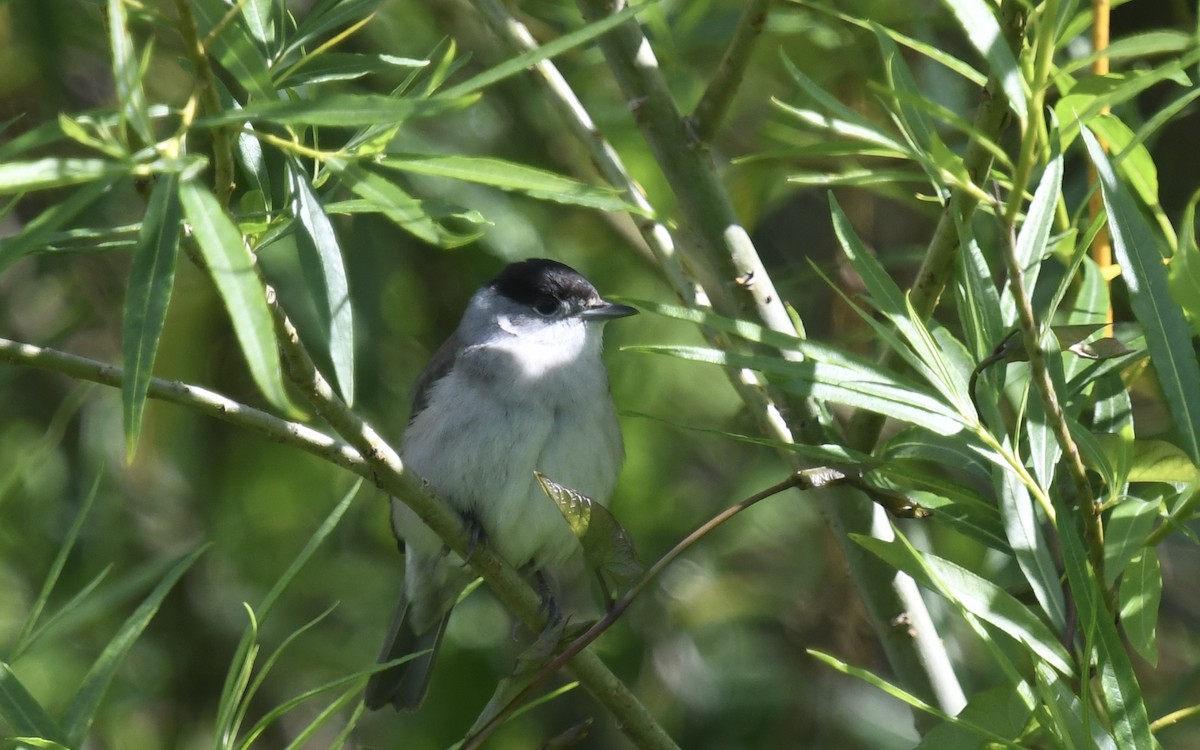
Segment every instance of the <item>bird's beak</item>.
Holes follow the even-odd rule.
[[[638,310],[630,306],[601,300],[597,304],[582,311],[578,316],[586,320],[605,320],[629,316],[637,314]]]

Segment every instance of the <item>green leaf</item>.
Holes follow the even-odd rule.
[[[231,318],[234,330],[254,381],[270,403],[288,414],[296,413],[284,386],[272,317],[267,305],[264,286],[255,267],[255,260],[246,246],[241,234],[209,190],[193,178],[180,183],[180,197],[188,220],[211,277]]]
[[[110,190],[116,181],[116,177],[108,176],[85,185],[65,199],[54,204],[47,208],[15,235],[0,240],[0,272],[5,269],[14,262],[27,254],[44,248],[50,238],[63,225]]]
[[[292,182],[292,209],[300,228],[296,235],[302,273],[315,304],[327,337],[336,382],[343,399],[347,405],[352,405],[354,397],[354,330],[353,313],[341,248],[333,227],[310,183],[307,175],[297,160],[290,159],[288,166]]]
[[[644,570],[628,533],[608,509],[579,492],[557,483],[539,472],[535,472],[538,481],[546,493],[555,503],[581,544],[588,567],[607,576],[618,589],[626,587],[640,576]]]
[[[1052,720],[1046,727],[1056,738],[1064,750],[1118,750],[1114,740],[1098,722],[1093,712],[1087,711],[1088,728],[1084,726],[1084,707],[1072,687],[1056,672],[1042,661],[1035,665],[1038,692],[1042,695],[1042,704]]]
[[[549,59],[580,46],[614,29],[649,8],[657,4],[658,0],[649,0],[648,2],[630,5],[619,11],[540,45],[534,49],[511,58],[467,80],[443,91],[442,96],[454,97],[477,92],[511,76],[523,74],[539,62]]]
[[[998,81],[1010,108],[1023,127],[1028,119],[1027,98],[1024,81],[1019,65],[1005,39],[991,5],[983,0],[942,0],[944,4],[951,10],[972,45],[987,61],[990,76]]]
[[[236,82],[247,90],[254,99],[273,100],[277,95],[269,74],[265,53],[259,48],[244,26],[243,19],[240,14],[227,22],[215,38],[206,44],[207,51],[215,56]],[[209,35],[225,17],[229,7],[223,0],[193,0],[192,5],[202,34]]]
[[[387,157],[378,162],[380,166],[410,173],[449,178],[493,186],[501,189],[524,193],[536,198],[569,205],[576,205],[608,211],[619,211],[647,215],[646,211],[623,200],[616,189],[595,186],[555,173],[502,159],[451,155],[389,153]]]
[[[1119,592],[1119,608],[1121,624],[1130,643],[1139,654],[1154,667],[1158,665],[1158,654],[1155,634],[1163,584],[1158,556],[1154,548],[1143,548],[1130,562],[1123,575]]]
[[[1132,558],[1141,551],[1146,536],[1154,527],[1160,505],[1160,502],[1150,502],[1133,497],[1125,497],[1109,512],[1105,530],[1105,585],[1109,587],[1113,586]]]
[[[869,410],[946,435],[955,434],[965,427],[961,417],[943,403],[915,385],[865,363],[854,367],[810,360],[795,362],[773,357],[750,355],[705,348],[682,346],[654,346],[650,347],[629,347],[625,350],[664,354],[682,359],[737,368],[749,368],[771,375],[778,375],[780,387],[804,396]]]
[[[395,183],[357,163],[332,157],[325,160],[326,166],[353,192],[369,202],[399,226],[425,242],[444,247],[454,247],[468,243],[478,238],[478,234],[455,234],[442,225],[427,211],[424,203],[413,197]]]
[[[1020,737],[1026,726],[1032,713],[1030,705],[1033,701],[1021,692],[1028,693],[1031,689],[1027,683],[1023,683],[1015,690],[1011,684],[1001,684],[971,696],[967,704],[952,721],[941,724],[925,734],[914,750],[961,750],[980,746],[988,737],[973,731],[973,727],[984,727],[996,735],[1012,740]]]
[[[122,384],[122,398],[127,461],[131,461],[135,453],[141,427],[142,417],[156,353],[164,326],[174,282],[175,269],[181,234],[182,209],[178,197],[178,174],[165,174],[158,178],[147,206],[134,254],[123,313],[122,332],[122,346],[124,377]]]
[[[59,545],[59,549],[51,566],[37,598],[30,607],[22,626],[7,655],[8,659],[15,662],[37,639],[43,630],[37,630],[38,621],[53,591],[69,555],[75,544],[84,523],[94,503],[100,484],[101,475],[98,474],[75,516],[69,529]]]
[[[1014,253],[1024,281],[1025,288],[1030,295],[1035,289],[1043,258],[1050,252],[1049,241],[1057,204],[1061,194],[1064,166],[1062,155],[1058,145],[1057,130],[1052,128],[1050,159],[1046,166],[1027,210],[1017,238]],[[1001,301],[1001,315],[1003,326],[1009,328],[1017,324],[1016,303],[1012,295],[1011,280],[1005,286]]]
[[[1173,255],[1168,270],[1168,285],[1172,297],[1184,312],[1195,333],[1200,334],[1200,247],[1196,242],[1195,228],[1196,208],[1200,198],[1200,190],[1193,194],[1186,207],[1180,225],[1182,233],[1177,251]]]
[[[429,61],[398,57],[384,54],[371,54],[324,52],[318,57],[306,59],[302,68],[290,73],[287,78],[287,85],[292,88],[334,81],[348,81],[371,75],[391,73],[400,68],[421,68],[429,65]]]
[[[1158,237],[1143,217],[1129,193],[1118,179],[1107,156],[1093,135],[1085,129],[1082,133],[1100,181],[1116,257],[1120,265],[1134,314],[1144,329],[1150,356],[1184,448],[1194,464],[1200,464],[1200,402],[1195,397],[1200,391],[1200,367],[1191,344],[1191,333],[1180,308],[1171,298]]]
[[[1056,627],[1063,628],[1067,620],[1059,574],[1028,489],[1012,471],[993,472],[998,503],[1006,537],[1021,570],[1042,609]]]
[[[81,745],[106,691],[122,661],[156,613],[163,600],[179,579],[207,548],[201,547],[180,558],[142,603],[128,618],[91,667],[67,710],[62,723],[62,728],[70,746],[77,747]]]
[[[985,727],[966,720],[960,720],[953,717],[906,691],[890,683],[867,670],[852,666],[830,655],[809,648],[806,652],[841,673],[857,678],[916,709],[939,718],[946,722],[960,725],[969,730],[972,734],[984,737],[991,741],[1015,750],[1020,750],[1019,746]]]
[[[123,121],[129,124],[141,140],[141,145],[153,144],[155,140],[150,120],[149,111],[141,81],[141,71],[138,58],[128,26],[128,20],[125,10],[125,0],[109,0],[107,7],[109,32],[116,94]]]
[[[956,602],[965,610],[1019,641],[1065,676],[1075,672],[1070,654],[1065,650],[1052,630],[1031,610],[1006,591],[990,581],[956,564],[928,553],[918,553],[900,540],[890,541],[859,535],[851,535],[856,542],[896,569],[909,575],[919,584]]]
[[[1115,613],[1109,612],[1099,586],[1098,577],[1090,565],[1081,532],[1076,527],[1070,509],[1059,506],[1059,535],[1063,560],[1072,594],[1076,603],[1080,627],[1085,636],[1084,641],[1096,652],[1083,654],[1083,663],[1090,665],[1095,658],[1095,672],[1098,677],[1103,700],[1117,745],[1122,750],[1153,750],[1157,747],[1150,729],[1150,723],[1138,681],[1113,620]]]
[[[294,33],[288,36],[288,45],[280,55],[280,59],[285,59],[311,46],[326,34],[340,27],[357,21],[373,12],[383,0],[325,0],[314,5],[310,11],[300,22]]]
[[[31,161],[12,161],[0,164],[0,196],[48,189],[112,179],[129,171],[129,165],[102,159],[49,157]]]
[[[5,729],[15,735],[27,735],[45,739],[62,744],[66,744],[62,730],[28,691],[6,662],[0,661],[0,716],[6,725]]]
[[[197,120],[196,125],[209,127],[248,122],[270,122],[285,125],[301,125],[351,127],[382,124],[392,125],[461,110],[476,102],[479,95],[465,95],[457,97],[401,98],[375,94],[333,94],[310,99],[258,101],[237,109],[231,109]]]
[[[1197,467],[1181,449],[1167,441],[1151,439],[1126,441],[1122,436],[1106,433],[1095,435],[1106,456],[1115,463],[1119,453],[1127,449],[1131,450],[1131,462],[1128,482],[1141,482],[1188,483],[1196,480],[1198,476]]]

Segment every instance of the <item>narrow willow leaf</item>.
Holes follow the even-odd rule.
[[[750,355],[698,347],[676,346],[656,346],[652,347],[628,347],[627,351],[640,351],[663,354],[687,360],[738,368],[753,369],[776,378],[781,387],[808,397],[869,410],[946,435],[955,434],[965,426],[960,416],[943,403],[914,384],[866,364],[855,367],[811,360],[796,362],[777,357]]]
[[[62,744],[68,743],[65,736],[58,725],[25,687],[6,662],[0,660],[0,717],[4,721],[6,732],[19,736],[23,735],[41,738]]]
[[[301,269],[325,330],[336,382],[342,397],[348,405],[352,405],[354,397],[354,328],[353,313],[341,248],[333,227],[310,183],[307,175],[297,160],[293,159],[288,162],[292,181],[292,209],[301,229],[296,235]]]
[[[1200,334],[1200,246],[1196,243],[1195,224],[1197,203],[1200,202],[1200,190],[1193,194],[1186,207],[1180,225],[1182,234],[1177,251],[1172,258],[1168,271],[1168,284],[1172,297],[1185,313],[1195,333]]]
[[[123,313],[122,330],[122,357],[125,377],[122,382],[122,399],[127,461],[131,461],[135,453],[155,357],[165,322],[173,286],[176,263],[181,235],[182,210],[178,194],[178,174],[165,174],[158,178],[147,206],[133,259]]]
[[[422,68],[429,65],[429,61],[378,54],[325,52],[318,57],[307,59],[302,67],[288,76],[287,85],[292,87],[337,81],[355,80],[366,76],[393,72],[400,68]]]
[[[1024,81],[1019,65],[1004,37],[992,6],[984,0],[943,0],[944,4],[950,9],[965,32],[970,43],[987,61],[990,76],[998,81],[1012,111],[1023,127],[1028,118],[1027,97]]]
[[[242,13],[247,30],[261,49],[267,50],[274,46],[276,30],[274,12],[275,0],[249,0],[243,4]]]
[[[839,137],[872,145],[883,149],[895,158],[911,158],[912,154],[906,146],[871,123],[865,125],[860,123],[835,117],[810,109],[795,107],[772,97],[772,104],[782,111],[810,127],[833,134]]]
[[[180,185],[180,198],[197,243],[212,279],[230,316],[234,330],[256,385],[271,404],[288,414],[296,413],[284,386],[272,317],[267,305],[264,286],[255,268],[255,260],[245,244],[243,237],[211,192],[195,180],[183,180]]]
[[[77,747],[81,744],[109,685],[126,655],[140,636],[156,613],[163,600],[182,576],[204,551],[206,547],[201,547],[184,556],[173,566],[142,603],[127,619],[89,670],[66,712],[63,719],[62,728],[70,746]]]
[[[1178,242],[1175,231],[1159,200],[1159,183],[1157,169],[1149,150],[1142,141],[1138,141],[1134,132],[1112,113],[1102,113],[1088,122],[1088,126],[1106,146],[1110,153],[1118,155],[1112,160],[1118,174],[1135,192],[1141,204],[1147,208],[1171,247],[1177,247]]]
[[[326,159],[326,166],[336,174],[339,180],[353,192],[366,200],[399,226],[425,242],[444,247],[453,247],[467,243],[477,238],[478,234],[457,234],[445,228],[428,212],[424,203],[412,196],[395,183],[357,163],[334,157]]]
[[[338,28],[352,23],[369,15],[381,4],[383,0],[344,0],[340,2],[324,2],[315,4],[308,14],[303,17],[294,33],[288,36],[288,45],[280,55],[281,60],[299,52],[327,34]]]
[[[221,64],[253,98],[263,100],[275,99],[277,95],[269,74],[267,61],[263,50],[259,48],[245,27],[243,17],[239,14],[223,25],[217,36],[206,45],[210,54],[214,54]],[[207,35],[214,31],[225,17],[229,7],[221,0],[195,0],[192,4],[200,28],[203,34]]]
[[[457,97],[401,98],[375,94],[333,94],[312,99],[294,100],[272,100],[251,103],[242,108],[229,110],[198,120],[197,126],[215,126],[248,122],[269,122],[286,125],[303,125],[353,127],[381,124],[395,124],[461,110],[478,100],[478,95],[466,95]]]
[[[1136,482],[1188,483],[1198,479],[1198,468],[1181,449],[1173,444],[1162,440],[1146,439],[1129,441],[1127,446],[1131,451],[1132,462],[1127,481]],[[1105,454],[1114,456],[1125,447],[1125,440],[1121,436],[1110,434],[1100,434],[1096,436]]]
[[[1026,580],[1049,620],[1058,628],[1064,627],[1066,622],[1066,610],[1057,569],[1028,489],[1012,471],[994,472],[999,507],[1007,540]]]
[[[1066,683],[1060,675],[1042,661],[1035,665],[1038,692],[1043,696],[1042,704],[1053,720],[1046,728],[1052,732],[1065,750],[1119,750],[1111,735],[1099,724],[1093,712],[1087,711],[1088,727],[1084,727],[1084,708],[1072,687]]]
[[[623,200],[616,189],[595,186],[552,172],[497,158],[451,155],[391,153],[378,162],[380,166],[405,172],[463,180],[527,194],[533,197],[569,205],[577,205],[608,211],[623,211],[647,216],[646,211]]]
[[[604,34],[631,19],[639,13],[656,4],[656,0],[649,2],[629,5],[617,12],[540,45],[534,49],[511,58],[463,82],[446,89],[442,95],[452,97],[477,92],[511,76],[523,74],[538,63],[578,47]]]
[[[1019,641],[1064,675],[1072,675],[1075,670],[1070,656],[1044,621],[1009,593],[990,581],[958,565],[928,553],[918,553],[900,540],[888,541],[861,535],[851,535],[856,542],[896,569],[909,575],[919,584],[956,602],[965,610]]]
[[[1059,514],[1059,534],[1063,560],[1072,594],[1076,603],[1081,631],[1085,634],[1084,641],[1094,649],[1095,669],[1104,703],[1117,745],[1122,750],[1154,750],[1157,746],[1151,732],[1149,719],[1138,680],[1117,630],[1098,585],[1097,575],[1091,568],[1082,535],[1075,525],[1070,510],[1063,508]],[[1093,654],[1084,654],[1084,663],[1091,663]]]
[[[116,181],[114,177],[105,177],[85,185],[63,200],[52,205],[27,224],[21,231],[14,235],[0,240],[0,272],[14,262],[29,253],[44,249],[48,241],[63,225],[110,190]]]
[[[84,158],[66,158],[49,157],[31,161],[12,161],[0,164],[0,196],[95,182],[129,172],[129,166],[121,163],[102,159]]]
[[[1184,449],[1195,464],[1200,464],[1200,402],[1194,396],[1200,392],[1200,366],[1192,348],[1190,331],[1181,309],[1171,298],[1158,237],[1141,214],[1132,197],[1117,177],[1107,156],[1094,136],[1085,129],[1082,133],[1100,181],[1115,251],[1129,295],[1131,308],[1144,330],[1150,355]]]
[[[1194,36],[1183,32],[1168,30],[1157,30],[1133,34],[1114,40],[1103,49],[1065,62],[1061,72],[1070,73],[1090,67],[1097,59],[1104,57],[1111,61],[1133,58],[1184,52],[1194,43]]]
[[[155,143],[146,99],[142,87],[139,61],[128,26],[128,19],[125,9],[125,0],[109,0],[107,7],[110,44],[113,58],[112,62],[117,100],[121,110],[122,119],[132,128],[141,141],[141,146]]]
[[[916,709],[932,715],[950,723],[959,724],[970,730],[972,734],[983,737],[1004,747],[1020,750],[1019,746],[987,728],[965,720],[960,720],[950,716],[936,707],[929,704],[919,698],[865,669],[854,667],[835,657],[809,648],[806,652],[841,673],[857,678]]]
[[[1051,130],[1051,154],[1030,204],[1025,213],[1025,219],[1018,234],[1014,251],[1027,293],[1032,295],[1036,285],[1042,261],[1049,251],[1049,240],[1056,207],[1061,194],[1064,166],[1062,155],[1058,147],[1057,130]],[[1002,323],[1005,328],[1011,328],[1017,324],[1016,302],[1013,297],[1011,278],[1002,295],[1001,304]]]
[[[1158,556],[1154,548],[1144,548],[1130,561],[1122,578],[1119,594],[1119,608],[1122,627],[1130,643],[1139,654],[1154,667],[1158,665],[1158,653],[1155,634],[1163,584]]]

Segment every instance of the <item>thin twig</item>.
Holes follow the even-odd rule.
[[[499,712],[475,734],[465,739],[459,750],[475,750],[497,729],[573,656],[596,640],[619,619],[638,596],[643,593],[664,569],[701,539],[734,516],[763,500],[793,488],[804,490],[825,486],[846,479],[845,475],[833,469],[821,469],[796,472],[784,480],[753,495],[726,509],[703,524],[678,543],[661,558],[618,600],[613,603],[602,618],[573,640],[540,669],[537,675]]]
[[[370,478],[369,468],[357,451],[344,443],[308,426],[280,418],[197,385],[151,377],[147,394],[152,398],[188,407],[198,412],[263,435],[279,443],[298,448],[358,475]],[[54,349],[44,348],[0,338],[0,361],[15,365],[55,372],[119,389],[125,379],[122,368]]]
[[[691,134],[697,143],[707,145],[711,143],[739,88],[752,53],[765,25],[771,0],[749,0],[745,6],[729,45],[713,77],[689,119]]]

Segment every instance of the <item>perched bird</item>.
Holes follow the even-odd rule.
[[[601,354],[603,322],[637,313],[634,308],[602,300],[594,286],[571,267],[549,259],[531,259],[511,264],[473,295],[457,329],[435,354],[415,383],[410,421],[402,439],[401,454],[406,467],[427,481],[433,492],[461,514],[473,537],[522,570],[555,569],[581,548],[563,516],[535,479],[536,471],[603,504],[610,498],[623,458],[623,443]],[[405,504],[392,499],[392,528],[405,547],[406,568],[400,599],[379,659],[381,663],[431,648],[428,654],[372,675],[364,698],[369,709],[391,703],[398,711],[417,708],[427,692],[431,671],[453,605],[475,574],[455,555],[446,554],[443,543]]]

